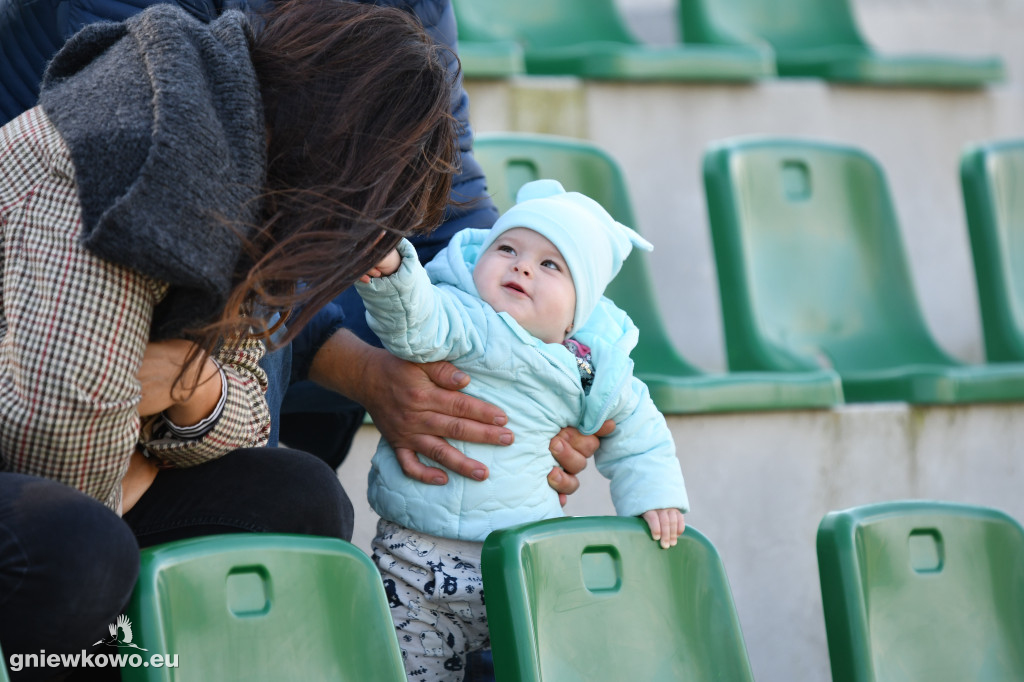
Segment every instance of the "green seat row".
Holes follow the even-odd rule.
[[[497,531],[485,540],[482,562],[497,682],[664,680],[711,680],[749,682],[753,677],[724,566],[711,541],[689,526],[675,547],[661,551],[639,519],[592,517],[550,520]],[[833,682],[915,682],[926,680],[989,682],[1024,679],[1024,527],[1003,512],[985,507],[926,500],[901,500],[830,512],[820,522],[817,534],[819,577]]]
[[[832,81],[888,86],[977,87],[1004,80],[1006,70],[1000,57],[964,57],[940,54],[881,54],[870,46],[859,29],[849,0],[677,0],[680,44],[657,46],[642,43],[629,29],[612,0],[521,0],[511,3],[500,0],[453,0],[462,48],[464,72],[470,77],[500,77],[523,73],[543,75],[572,75],[585,78],[642,81],[751,81],[776,75],[820,78]]]
[[[730,369],[791,372],[828,366],[839,373],[847,402],[894,401],[940,404],[1023,400],[1024,396],[1024,362],[972,365],[961,363],[941,350],[926,325],[912,285],[897,219],[883,171],[874,159],[857,148],[826,142],[785,138],[745,137],[715,141],[704,156],[704,177]]]
[[[710,540],[688,527],[676,546],[665,551],[651,539],[645,523],[637,518],[594,517],[557,519],[508,529],[487,538],[482,561],[497,681],[525,681],[717,679],[726,682],[752,682],[750,667],[722,561]],[[369,558],[349,543],[320,537],[253,533],[215,536],[173,542],[143,550],[139,579],[127,611],[128,629],[118,629],[118,653],[135,654],[147,664],[156,653],[175,665],[122,667],[123,681],[215,680],[222,682],[313,680],[325,682],[404,682],[406,678],[382,580]],[[634,652],[628,658],[620,655],[624,646]]]
[[[725,567],[713,543],[689,526],[674,547],[661,550],[640,518],[570,517],[525,524],[490,533],[483,546],[482,565],[496,681],[501,682],[664,680],[686,679],[753,682],[752,672]],[[219,680],[224,682],[298,680],[399,682],[406,679],[382,581],[369,558],[350,544],[336,539],[258,533],[214,536],[178,541],[143,550],[139,579],[127,611],[128,623],[118,624],[118,650],[148,663],[158,654],[175,665],[123,667],[122,680]],[[1024,679],[1024,530],[1014,519],[996,510],[978,506],[913,500],[866,505],[826,514],[817,531],[817,551],[822,602],[834,682],[969,680],[981,682]]]
[[[758,47],[713,45],[655,46],[643,44],[626,27],[612,0],[519,0],[515,2],[500,0],[452,0],[458,24],[460,49],[465,74],[470,77],[508,76],[523,72],[542,75],[572,75],[596,79],[690,81],[748,81],[774,75],[775,71],[769,52]],[[484,55],[505,54],[505,74],[496,69],[496,57],[484,64]],[[521,59],[514,56],[517,45],[521,50]]]
[[[730,372],[707,374],[682,358],[667,334],[655,297],[646,254],[633,254],[606,293],[633,318],[641,333],[634,357],[636,375],[646,382],[659,409],[668,414],[825,408],[845,402],[899,401],[920,404],[950,404],[1024,400],[1024,247],[1016,234],[1024,224],[1024,146],[1024,141],[986,144],[965,152],[961,169],[990,363],[967,365],[946,354],[932,336],[916,298],[887,182],[879,163],[859,149],[834,143],[786,138],[746,137],[716,141],[704,155],[704,177]],[[492,133],[479,136],[474,150],[488,177],[490,191],[501,209],[509,207],[518,188],[530,180],[549,176],[600,201],[621,223],[636,225],[623,174],[615,160],[593,143],[561,137],[520,133]]]
[[[632,355],[636,375],[648,385],[653,399],[662,412],[673,414],[759,410],[828,408],[842,402],[842,389],[838,375],[832,370],[815,368],[790,373],[762,372],[704,373],[679,355],[665,330],[653,291],[646,254],[634,252],[625,262],[621,271],[605,293],[629,314],[640,330],[639,343]],[[620,222],[636,227],[624,176],[617,162],[603,150],[589,142],[556,136],[518,133],[479,134],[474,146],[474,154],[486,173],[488,189],[500,210],[511,207],[517,190],[525,183],[540,178],[557,178],[569,191],[579,191],[597,200]]]
[[[966,57],[938,54],[883,54],[874,49],[864,37],[857,24],[851,0],[677,0],[677,12],[681,37],[687,44],[712,45],[755,46],[770,49],[780,76],[813,77],[831,81],[886,86],[917,86],[954,88],[977,87],[1004,80],[1005,75],[1004,63],[1000,57]]]

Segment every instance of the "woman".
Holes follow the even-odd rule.
[[[38,105],[0,129],[0,240],[4,244],[0,372],[0,643],[6,653],[74,653],[98,640],[126,603],[135,579],[137,547],[200,534],[246,530],[350,536],[352,509],[331,468],[302,452],[262,448],[269,426],[260,360],[266,318],[296,310],[280,343],[407,235],[438,224],[448,198],[456,149],[449,105],[451,83],[438,49],[405,12],[326,0],[281,3],[254,28],[236,11],[204,25],[176,7],[157,5],[121,24],[94,24],[74,36],[49,65]],[[167,375],[183,344],[195,344],[186,368]]]

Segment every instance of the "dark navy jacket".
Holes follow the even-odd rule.
[[[0,64],[0,126],[36,104],[42,75],[49,60],[70,36],[86,25],[98,21],[120,21],[161,0],[0,0],[0,43],[3,60]],[[178,4],[203,21],[209,21],[226,8],[248,9],[247,0],[176,0]],[[255,5],[263,0],[254,0]]]

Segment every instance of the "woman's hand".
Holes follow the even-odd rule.
[[[449,443],[446,439],[458,440],[496,445],[510,445],[514,439],[513,433],[504,427],[508,418],[499,408],[461,392],[471,379],[448,362],[413,364],[387,354],[387,358],[376,368],[391,377],[390,386],[400,389],[387,396],[387,391],[377,391],[372,399],[364,404],[377,427],[392,447],[405,474],[421,482],[442,485],[448,482],[448,475],[441,469],[424,464],[415,454],[419,453],[454,472],[478,480],[484,480],[489,473],[485,465],[468,457]]]
[[[148,343],[142,364],[136,375],[142,386],[142,397],[137,410],[142,417],[163,412],[175,425],[188,426],[198,423],[212,412],[220,399],[221,387],[218,368],[215,362],[204,353],[195,353],[189,366],[183,374],[182,369],[196,347],[187,340],[178,339]]]
[[[310,367],[309,377],[321,385],[349,397],[365,407],[384,438],[391,444],[406,475],[425,483],[443,485],[449,479],[443,470],[423,464],[416,456],[417,452],[442,464],[458,474],[481,481],[489,475],[486,466],[467,457],[449,444],[446,438],[505,446],[513,441],[513,433],[504,427],[508,418],[499,408],[460,392],[470,378],[449,363],[443,362],[420,365],[404,361],[379,348],[366,344],[348,330],[342,329],[335,333],[317,352]]]
[[[136,450],[132,455],[125,475],[122,481],[122,513],[127,513],[137,502],[152,484],[159,470],[157,464],[143,455],[140,451]]]
[[[563,507],[567,502],[567,496],[574,493],[580,485],[577,475],[585,469],[588,459],[594,455],[600,444],[600,438],[608,435],[616,428],[613,421],[607,420],[595,434],[587,436],[570,427],[563,428],[550,442],[550,452],[560,466],[552,468],[547,479],[548,483],[559,495],[559,501]]]

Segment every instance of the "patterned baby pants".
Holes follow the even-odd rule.
[[[482,543],[449,539],[422,534],[381,518],[373,544],[373,559],[382,575],[409,682],[460,682],[464,677],[467,653],[489,646],[480,563]]]

